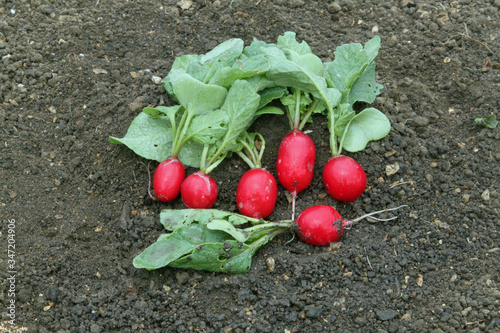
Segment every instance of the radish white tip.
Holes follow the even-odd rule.
[[[286,242],[285,241],[285,245],[289,244],[291,242],[295,239],[295,233],[292,233],[292,238]]]
[[[402,205],[398,207],[381,210],[366,214],[362,216],[352,220],[352,224],[353,223],[357,222],[365,218],[370,217],[374,215],[379,214],[384,212],[397,210],[404,207],[408,207],[408,205]],[[386,221],[395,219],[397,216],[396,217],[385,219]],[[385,220],[383,219],[379,219],[380,221],[384,221]],[[373,218],[373,217],[371,218],[376,219],[378,218]]]
[[[398,218],[398,216],[391,217],[391,218],[384,219],[378,218],[371,216],[367,218],[369,219],[367,220],[383,221],[388,221],[393,220]]]
[[[152,194],[151,189],[151,179],[149,167],[150,163],[149,162],[147,167],[148,175],[148,194],[150,198],[154,201],[158,200],[156,196]]]

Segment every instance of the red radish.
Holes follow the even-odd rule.
[[[344,202],[353,202],[362,195],[366,187],[367,181],[366,174],[360,165],[353,159],[349,157],[341,155],[338,155],[331,158],[327,163],[323,171],[323,180],[327,193],[336,200]]]
[[[153,186],[156,198],[156,199],[167,202],[171,201],[177,197],[181,189],[181,185],[185,177],[185,169],[183,164],[175,157],[170,157],[159,164],[155,172],[153,179]]]
[[[217,198],[218,190],[216,182],[207,174],[200,171],[190,175],[182,182],[181,191],[181,196],[186,208],[212,208]]]
[[[285,136],[281,143],[278,151],[276,168],[278,179],[282,186],[292,194],[292,220],[295,210],[295,200],[297,194],[309,186],[312,180],[316,155],[316,150],[313,141],[308,135],[297,129],[293,129],[289,134]]]
[[[284,137],[279,147],[276,166],[278,179],[282,186],[292,194],[292,220],[294,220],[295,212],[295,205],[297,194],[309,186],[312,180],[316,155],[316,150],[312,139],[306,134],[302,130],[312,114],[319,111],[320,99],[314,98],[309,94],[297,88],[291,88],[291,92],[281,98],[281,102],[287,107],[287,114],[289,121],[291,132]]]
[[[338,240],[342,236],[343,230],[341,223],[335,224],[336,220],[342,222],[342,217],[333,207],[326,205],[318,205],[306,209],[300,214],[298,216],[296,220],[299,230],[299,237],[304,241],[312,245],[321,246],[327,245]]]
[[[392,218],[384,219],[375,218],[372,215],[399,209],[407,206],[405,205],[393,208],[382,210],[367,214],[355,219],[346,221],[342,217],[335,208],[327,205],[317,205],[306,209],[300,214],[295,221],[297,223],[299,236],[303,241],[309,244],[319,246],[324,246],[337,241],[340,239],[343,233],[344,229],[349,229],[355,223],[365,218],[370,217],[378,221],[388,221],[397,218],[397,216]]]
[[[259,168],[254,168],[246,172],[241,178],[238,184],[236,195],[237,206],[241,214],[259,219],[268,217],[272,212],[275,206],[277,198],[277,184],[273,175],[265,169]]]
[[[242,149],[236,152],[248,165],[251,169],[244,174],[239,181],[236,193],[236,198],[237,206],[241,214],[254,218],[259,219],[268,217],[272,212],[276,204],[277,196],[277,182],[273,175],[262,167],[261,161],[265,148],[265,141],[262,135],[258,133],[247,133],[236,141],[241,145]]]

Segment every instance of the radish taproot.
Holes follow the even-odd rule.
[[[338,155],[331,158],[324,167],[323,174],[323,180],[326,191],[334,200],[345,202],[353,202],[360,197],[366,188],[367,180],[365,172],[361,166],[353,159],[347,156]]]
[[[218,193],[218,188],[216,183],[212,177],[200,171],[197,172],[188,176],[183,182],[181,188],[181,196],[186,208],[211,208],[215,204]]]
[[[374,61],[380,48],[380,37],[375,36],[363,46],[359,42],[340,46],[335,50],[335,60],[325,64],[325,70],[324,74],[328,87],[340,91],[341,98],[334,108],[329,108],[327,113],[330,136],[330,146],[333,157],[327,163],[323,171],[323,181],[328,194],[338,201],[353,202],[363,193],[366,187],[366,174],[359,164],[351,158],[342,155],[342,149],[351,152],[356,152],[364,150],[369,141],[382,139],[389,133],[391,126],[387,117],[380,111],[371,107],[356,113],[354,106],[356,102],[370,103],[374,102],[377,96],[381,93],[383,86],[375,81],[375,65]]]
[[[292,221],[295,214],[295,203],[297,194],[309,186],[314,170],[315,156],[316,152],[312,141],[302,130],[306,123],[310,122],[313,114],[322,113],[324,109],[333,109],[340,99],[340,92],[336,89],[328,88],[324,74],[324,65],[321,59],[313,53],[309,45],[304,41],[299,43],[296,39],[296,34],[292,32],[286,32],[278,38],[276,46],[261,48],[270,63],[271,67],[266,74],[267,78],[273,81],[276,85],[288,88],[288,93],[281,97],[280,101],[286,108],[291,131],[284,139],[278,152],[277,165],[278,180],[292,195]]]
[[[242,150],[237,151],[238,155],[248,164],[251,169],[245,172],[239,181],[236,193],[236,199],[238,210],[244,215],[258,219],[268,217],[274,209],[277,199],[277,182],[273,175],[263,167],[261,161],[265,146],[265,139],[258,133],[247,134],[238,142],[242,144]]]
[[[358,218],[351,220],[344,220],[337,210],[334,207],[326,205],[318,205],[307,208],[299,214],[295,221],[297,224],[299,237],[306,243],[317,246],[324,246],[337,241],[340,239],[345,229],[350,229],[353,224],[359,221],[369,217],[378,221],[389,221],[397,218],[397,216],[385,219],[375,218],[374,215],[389,211],[397,210],[408,205],[404,205],[397,207],[378,211],[366,214]]]
[[[236,199],[238,210],[244,215],[255,218],[266,218],[271,214],[275,206],[277,198],[277,183],[273,175],[265,169],[259,168],[249,170],[240,178],[236,194]]]
[[[295,203],[297,194],[309,186],[313,177],[316,154],[316,150],[312,139],[306,134],[298,129],[294,129],[282,139],[278,152],[276,166],[278,180],[282,186],[292,194],[292,220],[295,209]]]
[[[153,187],[157,201],[158,200],[166,202],[174,200],[179,194],[181,189],[181,185],[185,177],[185,166],[175,157],[170,157],[158,165],[153,178]]]

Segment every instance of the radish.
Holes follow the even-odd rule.
[[[175,157],[170,157],[158,165],[153,178],[153,186],[155,193],[155,195],[158,200],[168,202],[176,198],[179,194],[181,189],[181,185],[185,177],[185,169],[183,164]]]
[[[323,171],[323,180],[326,191],[330,196],[336,200],[344,202],[354,202],[365,190],[367,182],[366,174],[360,165],[353,159],[349,157],[341,155],[338,155],[331,158],[327,163]]]
[[[377,96],[381,93],[383,86],[375,81],[375,65],[374,61],[380,48],[380,37],[375,36],[363,46],[359,43],[355,43],[339,46],[335,52],[335,61],[324,64],[324,77],[330,89],[335,89],[341,93],[341,99],[331,108],[327,108],[328,127],[330,134],[330,146],[333,157],[327,163],[323,171],[323,182],[328,194],[338,201],[353,202],[360,197],[366,187],[366,174],[358,163],[351,158],[342,155],[342,149],[351,152],[356,152],[364,150],[369,141],[381,139],[389,134],[391,126],[389,120],[382,112],[372,107],[356,112],[354,105],[359,102],[370,103],[374,102]]]
[[[265,169],[260,168],[256,168],[248,171],[242,176],[238,184],[236,195],[236,199],[238,210],[244,215],[258,219],[268,217],[274,209],[277,198],[277,184],[273,175]]]
[[[213,178],[201,171],[197,171],[196,173],[190,175],[182,182],[181,191],[181,196],[186,208],[211,208],[215,203],[218,193],[217,185]]]
[[[316,155],[316,150],[313,141],[309,136],[298,129],[294,129],[289,134],[285,136],[280,145],[277,156],[276,168],[278,179],[282,186],[292,194],[292,220],[295,210],[295,202],[297,194],[309,186],[312,180]]]
[[[287,114],[292,131],[285,136],[280,144],[277,156],[276,166],[278,179],[281,185],[292,194],[292,220],[294,219],[295,213],[295,204],[297,194],[309,186],[312,180],[316,155],[316,150],[312,139],[301,130],[309,119],[313,112],[317,112],[319,99],[311,100],[309,94],[297,89],[293,88],[292,93],[281,98],[282,103],[287,107]]]
[[[378,221],[389,221],[397,218],[398,216],[386,219],[381,219],[371,216],[383,212],[396,210],[407,206],[403,205],[398,207],[373,212],[352,220],[344,220],[337,210],[331,206],[325,205],[318,205],[307,208],[299,215],[295,221],[297,224],[299,237],[306,243],[317,246],[324,246],[337,241],[340,239],[345,229],[349,229],[355,223],[365,218],[370,217]]]
[[[242,151],[237,152],[240,156],[251,168],[240,178],[236,193],[236,199],[238,210],[244,215],[259,219],[268,217],[272,212],[276,204],[277,196],[277,182],[273,175],[265,169],[261,167],[261,160],[265,147],[265,142],[263,137],[257,133],[250,134],[246,133],[245,139],[239,141],[243,147]],[[255,136],[258,136],[260,140],[260,152],[257,148]]]

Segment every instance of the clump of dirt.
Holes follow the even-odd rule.
[[[492,332],[500,329],[499,254],[500,197],[499,192],[500,130],[478,127],[473,119],[497,113],[500,108],[499,85],[500,4],[498,0],[424,1],[415,0],[389,1],[218,0],[170,1],[10,1],[0,0],[0,154],[2,246],[2,329],[35,332],[397,332]],[[331,247],[312,247],[285,233],[257,251],[251,271],[241,276],[166,268],[155,271],[134,270],[131,260],[163,232],[158,216],[162,208],[183,208],[180,198],[169,204],[152,202],[147,198],[148,172],[156,166],[123,147],[108,143],[108,135],[121,136],[142,107],[173,103],[152,76],[165,77],[177,55],[204,53],[228,38],[239,37],[249,43],[255,38],[273,43],[284,31],[295,31],[325,61],[333,60],[336,45],[366,41],[376,34],[383,39],[377,61],[377,80],[386,88],[373,105],[385,113],[393,123],[390,135],[353,155],[368,173],[368,189],[354,205],[338,203],[326,195],[321,180],[322,167],[330,157],[325,119],[317,116],[307,128],[317,147],[318,154],[313,184],[298,196],[297,212],[315,204],[333,204],[346,218],[405,203],[411,208],[396,221],[359,224]],[[235,189],[246,167],[237,157],[225,161],[212,173],[221,188],[216,208],[235,211]],[[285,116],[264,116],[253,125],[267,138],[263,165],[274,174],[277,147],[289,128]],[[288,217],[291,209],[282,188],[272,220]],[[267,257],[275,260],[274,270],[268,273]],[[8,247],[7,237],[15,241],[15,248]],[[14,312],[6,308],[14,301]]]

